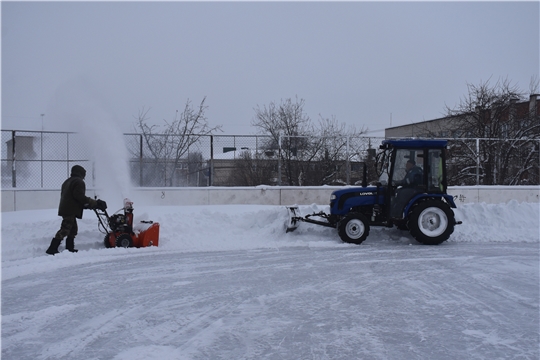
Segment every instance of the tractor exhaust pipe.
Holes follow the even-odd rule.
[[[367,166],[365,162],[363,164],[363,172],[362,187],[367,187]]]

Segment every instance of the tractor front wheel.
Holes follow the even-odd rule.
[[[116,238],[116,247],[122,247],[126,248],[133,247],[133,242],[132,238],[129,234],[125,233],[121,234]]]
[[[415,205],[411,210],[409,214],[407,225],[412,236],[420,243],[428,245],[437,245],[447,240],[454,230],[455,221],[454,214],[450,207],[442,201],[432,200],[428,200]]]
[[[338,233],[343,242],[355,244],[360,244],[366,239],[369,234],[370,228],[368,221],[365,216],[359,213],[348,213],[338,224]]]

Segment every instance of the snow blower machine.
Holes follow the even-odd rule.
[[[452,208],[456,208],[453,197],[447,193],[446,155],[447,141],[430,139],[393,139],[383,141],[376,159],[376,173],[379,178],[368,186],[366,177],[366,166],[364,162],[362,187],[349,187],[332,192],[330,199],[330,213],[320,212],[301,216],[298,206],[288,207],[289,217],[286,227],[287,232],[294,231],[301,222],[305,222],[335,228],[343,242],[361,244],[369,234],[371,226],[397,227],[402,230],[407,230],[420,243],[428,245],[437,245],[447,240],[454,230],[455,225],[461,224],[461,220],[456,222]]]
[[[124,201],[124,207],[109,217],[106,209],[94,209],[98,219],[98,229],[105,234],[104,241],[105,248],[122,247],[126,248],[131,247],[141,248],[139,247],[159,246],[159,223],[151,221],[142,221],[133,227],[133,202],[126,198]]]

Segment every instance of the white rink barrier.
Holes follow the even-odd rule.
[[[135,206],[182,205],[216,205],[239,204],[274,205],[295,205],[328,204],[332,191],[343,188],[335,186],[309,187],[288,187],[259,186],[255,187],[155,188],[133,188],[129,193],[129,198],[133,201]],[[540,186],[466,186],[462,187],[450,187],[447,192],[454,197],[457,206],[464,203],[505,203],[511,201],[540,203]],[[60,190],[23,190],[1,189],[1,212],[10,211],[44,209],[57,208],[60,196]],[[87,195],[92,197],[96,194],[99,198],[99,190],[87,189]]]

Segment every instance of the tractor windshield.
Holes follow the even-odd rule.
[[[393,174],[392,185],[397,186],[415,187],[418,186],[423,185],[423,167],[424,149],[398,149],[396,152]]]
[[[442,149],[396,149],[395,159],[392,177],[392,186],[400,186],[413,188],[421,186],[425,188],[427,184],[427,191],[445,191],[444,185],[443,160]]]

